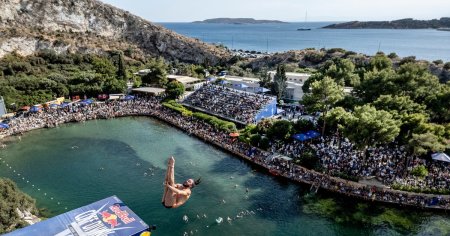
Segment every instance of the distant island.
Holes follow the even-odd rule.
[[[257,20],[253,18],[214,18],[212,19],[207,19],[203,21],[195,21],[192,23],[212,23],[231,24],[263,24],[274,23],[279,24],[288,23],[286,22],[275,20]]]
[[[450,17],[442,17],[444,18],[429,20],[416,20],[411,18],[403,19],[392,21],[368,21],[364,22],[360,21],[354,21],[342,23],[333,24],[323,27],[327,29],[445,29],[450,29]]]

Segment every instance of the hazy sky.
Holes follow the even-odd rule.
[[[403,18],[428,19],[439,18],[443,16],[450,16],[450,0],[331,0],[214,0],[101,0],[104,2],[126,10],[132,13],[154,22],[188,22],[196,20],[202,20],[210,18],[225,17],[250,17],[258,19],[269,19],[289,21],[305,21],[305,12],[308,11],[308,21],[338,21],[361,20],[391,20]]]

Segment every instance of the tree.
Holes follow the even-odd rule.
[[[425,102],[426,105],[429,113],[430,113],[432,120],[436,121],[437,122],[450,122],[450,110],[449,106],[450,102],[450,83],[446,83],[448,84],[441,84],[439,89],[435,90],[430,94],[426,97]]]
[[[330,110],[324,119],[327,121],[329,128],[330,126],[329,130],[334,130],[338,131],[342,130],[342,129],[346,123],[346,121],[352,118],[352,114],[346,111],[341,107],[337,107]]]
[[[378,144],[385,144],[393,141],[399,135],[400,129],[400,122],[394,119],[389,112],[377,109],[369,105],[365,105],[360,107],[356,107],[354,112],[346,120],[343,128],[345,136],[360,148],[365,148],[369,146],[374,146]]]
[[[370,59],[370,66],[371,70],[378,70],[391,69],[392,67],[392,63],[391,59],[390,59],[383,54],[378,54]]]
[[[0,234],[2,234],[15,229],[27,226],[27,224],[17,215],[16,208],[22,211],[28,210],[33,214],[37,215],[38,211],[35,205],[35,200],[30,197],[22,192],[13,181],[4,178],[0,178]]]
[[[287,80],[285,68],[284,64],[279,64],[281,65],[278,65],[277,69],[272,86],[272,92],[276,95],[278,100],[281,100],[283,97],[285,93],[287,86],[286,80],[287,82]]]
[[[267,135],[272,138],[280,140],[284,140],[289,138],[291,134],[292,128],[292,123],[286,120],[278,120],[280,121],[276,121],[268,130]]]
[[[151,59],[148,64],[147,62],[147,67],[150,71],[149,73],[142,77],[142,81],[143,83],[152,84],[156,84],[160,86],[160,87],[164,87],[167,83],[168,82],[167,75],[167,68],[168,68],[166,64],[162,58],[157,58],[159,59]]]
[[[430,132],[426,132],[428,133],[420,134],[414,134],[413,133],[412,138],[409,142],[409,146],[413,151],[414,153],[418,155],[422,155],[426,154],[430,152],[441,152],[445,150],[446,148],[445,144],[442,141],[439,137],[434,134]]]
[[[385,70],[377,71],[372,71],[365,73],[364,78],[359,85],[355,87],[355,91],[358,96],[365,102],[372,102],[381,95],[386,94],[397,94],[392,90],[393,84],[393,78],[395,75],[395,71],[390,69]]]
[[[177,99],[182,95],[184,94],[185,90],[185,88],[183,84],[177,81],[173,81],[169,83],[168,82],[166,92],[169,97],[173,99]]]
[[[393,76],[391,94],[396,94],[404,96],[409,96],[413,100],[418,103],[423,103],[428,96],[432,96],[434,93],[440,89],[439,79],[435,76],[430,73],[425,65],[420,64],[416,63],[406,63],[399,67],[397,71],[397,76]]]
[[[303,98],[302,104],[305,105],[306,109],[310,111],[317,112],[322,112],[323,117],[326,117],[327,113],[333,106],[335,104],[344,98],[344,92],[343,87],[338,85],[334,80],[329,77],[326,77],[322,80],[313,82],[312,87],[311,93],[305,95]],[[324,134],[326,125],[326,119],[323,119],[324,121],[322,128],[322,135]]]
[[[314,123],[310,121],[305,119],[299,119],[295,122],[294,126],[294,130],[299,133],[303,132],[307,132],[307,131],[315,129]]]
[[[109,93],[124,93],[126,88],[126,83],[124,80],[120,80],[115,78],[112,78],[106,81],[105,86],[104,92]]]
[[[117,67],[117,77],[118,79],[126,81],[127,80],[127,76],[125,63],[124,61],[123,54],[122,52],[118,52]]]
[[[351,60],[347,59],[335,58],[335,59],[327,61],[320,69],[323,75],[333,78],[339,85],[346,86],[355,86],[359,84],[360,80],[359,76],[355,72],[355,66]]]
[[[116,69],[112,62],[106,58],[105,57],[101,57],[95,56],[94,55],[92,63],[96,72],[103,75],[114,76],[116,71]]]
[[[260,87],[267,88],[272,87],[272,84],[270,75],[266,72],[267,73],[262,73],[260,78],[259,85]]]
[[[395,111],[400,115],[418,113],[425,113],[425,106],[414,102],[409,96],[387,95],[382,95],[374,101],[373,104],[376,108],[380,110],[391,111]]]

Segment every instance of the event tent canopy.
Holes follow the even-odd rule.
[[[38,112],[42,109],[41,108],[37,106],[32,106],[34,107],[30,107],[32,108],[28,111],[33,112]]]
[[[130,101],[128,100],[133,100],[135,97],[131,95],[128,95],[124,97],[123,100]]]
[[[94,102],[90,99],[86,99],[80,102],[79,103],[83,105],[89,105],[93,103]]]
[[[432,154],[432,159],[435,160],[439,161],[448,162],[450,163],[450,158],[447,154],[443,153],[436,153]]]
[[[320,136],[320,133],[319,133],[315,131],[309,130],[311,131],[306,132],[306,134],[304,134],[302,133],[293,135],[293,138],[297,140],[302,141],[302,142],[307,140],[316,138]]]
[[[306,135],[310,137],[311,138],[316,138],[320,136],[320,133],[319,133],[315,131],[309,130],[311,131],[306,132]]]
[[[297,140],[302,141],[302,142],[307,140],[310,139],[307,135],[303,134],[296,134],[292,137]]]

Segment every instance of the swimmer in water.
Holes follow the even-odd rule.
[[[191,194],[191,189],[200,183],[200,179],[196,180],[190,179],[186,180],[183,184],[175,184],[174,173],[174,169],[175,159],[171,156],[168,161],[168,165],[165,180],[164,195],[163,193],[162,203],[164,207],[169,208],[176,208],[184,204],[190,198]]]

